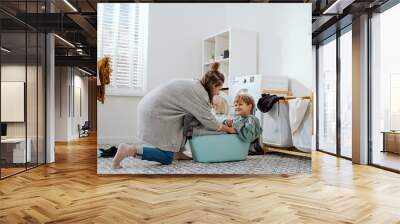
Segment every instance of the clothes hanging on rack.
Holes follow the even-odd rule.
[[[311,106],[310,99],[292,99],[288,100],[289,110],[289,121],[291,129],[292,135],[293,146],[299,150],[305,152],[310,152],[312,147],[312,123]]]
[[[266,113],[271,110],[275,103],[276,103],[280,100],[285,98],[284,97],[280,97],[276,95],[272,95],[263,93],[260,99],[259,99],[257,103],[257,107],[261,112]]]

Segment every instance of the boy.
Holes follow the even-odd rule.
[[[236,96],[234,101],[235,105],[235,115],[234,119],[223,120],[223,123],[229,127],[228,133],[236,133],[241,140],[252,143],[257,145],[258,140],[262,132],[262,129],[258,118],[254,115],[255,105],[254,99],[249,95],[245,94],[241,94]],[[256,153],[258,150],[254,145]]]

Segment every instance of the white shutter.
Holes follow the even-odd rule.
[[[146,54],[147,42],[147,30],[148,4],[122,3],[98,3],[98,51],[98,59],[107,56],[111,56],[112,70],[111,83],[107,88],[107,95],[143,95],[145,91]]]

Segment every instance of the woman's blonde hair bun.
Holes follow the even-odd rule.
[[[210,70],[213,71],[218,71],[220,64],[217,62],[213,63],[210,65]]]
[[[209,68],[210,70],[206,72],[203,76],[200,81],[203,86],[207,92],[209,96],[209,102],[212,103],[213,95],[213,89],[217,86],[221,86],[223,85],[225,80],[224,75],[220,72],[218,71],[219,67],[219,63],[213,63],[209,65]]]

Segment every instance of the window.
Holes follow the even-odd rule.
[[[319,127],[318,134],[319,149],[325,151],[336,154],[336,85],[336,39],[335,39],[325,44],[320,45],[318,49],[319,59],[317,63],[319,64],[319,69],[318,73],[319,75],[318,88],[319,94],[318,99],[319,106],[318,117],[319,115],[318,123]]]
[[[371,40],[372,44],[371,55],[371,64],[372,68],[370,84],[371,86],[371,97],[370,101],[371,107],[370,115],[371,123],[370,128],[372,144],[370,154],[372,164],[400,171],[400,102],[399,98],[400,94],[400,65],[399,61],[400,43],[400,33],[398,27],[400,19],[400,4],[398,4],[381,13],[374,14],[371,20]]]
[[[351,159],[352,155],[352,64],[352,26],[350,25],[338,31],[338,35],[334,35],[323,41],[319,44],[318,53],[318,135],[318,150],[334,154],[340,157]]]
[[[111,82],[106,91],[106,95],[138,96],[143,95],[145,91],[146,60],[147,38],[148,4],[130,4],[108,3],[106,4],[98,4],[98,35],[97,54],[98,59],[107,56],[111,56],[111,65],[112,71]]]
[[[341,146],[340,151],[341,156],[352,158],[352,32],[350,29],[348,32],[344,33],[340,36],[340,136],[341,134],[340,142]]]

